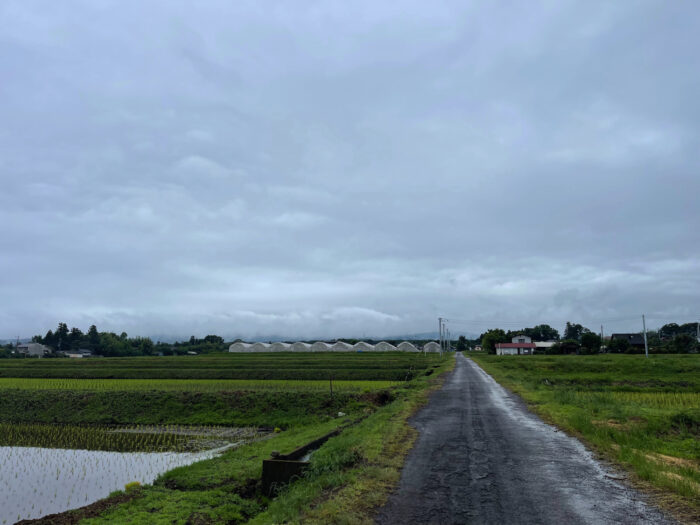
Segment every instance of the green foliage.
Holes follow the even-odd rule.
[[[597,354],[600,350],[601,344],[601,340],[600,335],[590,332],[586,332],[581,335],[581,353],[586,354]]]
[[[623,338],[616,338],[611,340],[610,340],[607,346],[607,352],[615,354],[629,353],[632,348],[628,340]]]
[[[590,330],[580,324],[568,322],[566,324],[564,335],[564,339],[573,340],[580,342],[582,335],[586,333],[590,333]]]
[[[485,333],[481,335],[481,344],[484,351],[490,354],[496,354],[496,343],[502,343],[509,342],[509,339],[506,334],[502,329],[488,329]]]

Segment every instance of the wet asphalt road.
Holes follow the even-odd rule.
[[[427,524],[473,523],[478,524],[666,524],[675,523],[645,501],[643,495],[619,483],[619,475],[594,459],[581,443],[550,426],[528,411],[520,399],[506,391],[472,361],[458,353],[456,367],[440,390],[433,394],[429,403],[410,421],[419,432],[419,437],[405,464],[399,487],[379,513],[377,523],[381,525],[418,523]]]

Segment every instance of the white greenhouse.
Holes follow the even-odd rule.
[[[270,343],[269,350],[271,352],[287,352],[291,351],[291,345],[287,343],[281,342],[276,342],[271,344]]]
[[[309,352],[310,350],[310,345],[306,343],[302,342],[296,342],[291,345],[290,350],[293,352]]]
[[[324,342],[316,342],[311,345],[310,350],[312,352],[326,352],[330,351],[330,345]]]
[[[269,352],[269,346],[265,343],[259,342],[255,342],[257,343],[252,344],[249,350],[251,352]]]
[[[232,344],[231,344],[229,348],[229,352],[250,352],[251,343],[237,342]]]
[[[423,352],[428,353],[437,353],[441,352],[441,349],[440,345],[436,342],[432,341],[427,343],[423,346]]]
[[[353,351],[353,347],[349,344],[341,341],[338,341],[331,346],[330,350],[333,352],[351,352]]]
[[[357,352],[372,352],[375,350],[374,346],[362,341],[360,341],[353,346],[353,350]]]
[[[419,352],[418,348],[410,342],[406,341],[402,342],[397,346],[397,350],[403,352]]]
[[[396,347],[389,343],[384,341],[381,341],[375,345],[374,351],[381,352],[390,352],[395,351],[398,349]]]

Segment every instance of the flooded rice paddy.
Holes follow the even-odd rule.
[[[174,468],[211,458],[230,448],[238,446],[261,437],[260,433],[252,433],[250,429],[207,429],[192,428],[178,430],[180,434],[192,435],[198,438],[198,445],[202,444],[202,434],[208,434],[208,445],[213,448],[196,452],[122,452],[18,446],[0,446],[0,525],[10,525],[20,520],[36,518],[85,506],[107,496],[114,491],[123,490],[126,484],[136,481],[145,484],[151,483],[160,475]],[[151,426],[150,431],[163,430]],[[131,428],[123,432],[132,433]]]

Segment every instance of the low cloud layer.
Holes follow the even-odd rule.
[[[643,312],[658,321],[697,319],[700,313],[699,170],[700,7],[692,3],[529,2],[519,5],[492,3],[301,3],[45,2],[5,1],[0,6],[0,276],[0,339],[42,333],[60,322],[139,334],[322,337],[402,334],[435,330],[437,315],[462,320],[453,328],[476,332],[497,324],[546,322],[560,328],[566,320],[633,330]]]

